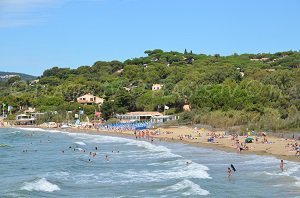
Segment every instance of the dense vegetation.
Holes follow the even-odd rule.
[[[145,51],[146,56],[127,60],[123,62],[115,61],[108,62],[100,61],[91,66],[81,66],[76,69],[54,67],[45,71],[39,79],[39,83],[30,84],[18,79],[0,83],[1,94],[0,102],[12,105],[16,114],[19,107],[33,106],[42,112],[56,112],[49,113],[48,120],[64,119],[66,111],[77,111],[79,107],[83,108],[86,114],[92,118],[95,110],[100,110],[95,106],[81,106],[76,103],[76,97],[89,92],[105,99],[106,101],[101,108],[102,114],[107,120],[117,113],[124,113],[130,111],[150,111],[154,110],[163,111],[164,105],[170,106],[166,114],[179,114],[181,123],[199,123],[225,128],[237,126],[243,126],[258,129],[280,130],[285,129],[300,129],[300,53],[292,51],[269,54],[236,54],[229,56],[195,54],[186,50],[182,53],[176,52],[165,52],[159,49]],[[163,89],[158,91],[152,91],[151,86],[156,83],[164,84]],[[192,111],[188,112],[183,112],[182,108],[184,104],[190,104]]]

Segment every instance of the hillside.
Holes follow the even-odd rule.
[[[0,80],[8,80],[8,78],[12,75],[20,76],[21,79],[25,81],[30,80],[36,79],[38,77],[30,75],[21,73],[9,72],[4,72],[0,71]]]
[[[2,84],[0,102],[8,103],[13,106],[33,106],[43,112],[60,112],[57,114],[47,113],[47,120],[59,120],[64,119],[66,110],[76,112],[80,108],[84,109],[86,115],[93,119],[93,112],[100,110],[95,106],[82,106],[73,101],[81,95],[89,92],[105,99],[105,102],[101,108],[103,119],[111,119],[115,113],[124,113],[130,111],[164,111],[164,105],[170,107],[165,113],[181,115],[179,122],[186,123],[193,123],[208,124],[213,126],[226,128],[240,126],[270,130],[276,130],[300,128],[300,53],[292,51],[280,52],[273,54],[266,53],[260,54],[236,54],[228,56],[197,54],[186,50],[182,53],[173,51],[167,52],[158,49],[145,51],[146,56],[127,60],[123,62],[117,61],[106,62],[98,61],[91,66],[81,66],[76,69],[54,67],[45,71],[37,84],[32,85],[20,84]],[[161,84],[164,88],[155,91],[151,90],[153,84]],[[192,111],[184,113],[182,108],[185,104],[190,105]]]

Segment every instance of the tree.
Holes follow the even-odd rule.
[[[116,108],[114,101],[106,101],[102,104],[101,109],[101,114],[103,119],[107,121],[110,118],[114,115],[114,112]]]
[[[184,55],[187,55],[188,54],[186,48],[184,51]]]
[[[21,77],[19,76],[14,76],[10,78],[9,78],[7,82],[10,86],[11,85],[16,82],[21,81]]]

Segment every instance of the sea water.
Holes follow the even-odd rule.
[[[245,155],[192,146],[179,143],[169,143],[156,140],[152,143],[146,140],[137,140],[130,138],[79,133],[70,133],[61,131],[30,128],[14,128],[10,129],[0,129],[0,173],[1,177],[0,188],[0,197],[142,197],[256,197],[300,197],[300,163],[285,161],[285,169],[282,174],[279,167],[279,159],[267,156]],[[227,175],[227,167],[233,164],[237,170],[229,179]],[[96,157],[91,156],[89,152],[96,153]],[[107,154],[108,158],[104,159]]]

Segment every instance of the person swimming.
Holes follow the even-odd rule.
[[[188,161],[187,160],[186,165],[188,165],[192,164],[192,161]]]

